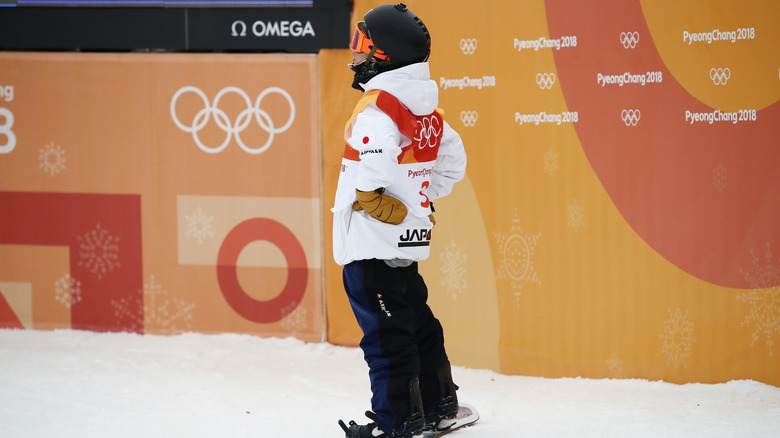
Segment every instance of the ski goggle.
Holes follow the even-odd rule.
[[[371,54],[373,51],[373,56],[381,60],[388,60],[389,57],[382,51],[375,46],[372,40],[368,37],[366,25],[364,21],[361,21],[356,24],[350,47],[353,52],[362,53],[367,53]]]

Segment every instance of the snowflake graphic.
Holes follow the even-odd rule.
[[[203,213],[201,208],[199,206],[195,213],[187,216],[185,218],[187,222],[187,226],[186,235],[194,237],[200,246],[203,242],[205,237],[213,237],[212,224],[214,220],[214,216],[207,215]]]
[[[726,168],[722,164],[718,164],[713,171],[713,185],[720,193],[727,187],[728,181],[728,176]]]
[[[154,275],[150,275],[149,282],[143,284],[143,304],[140,298],[131,298],[127,297],[111,301],[117,324],[128,328],[132,331],[139,331],[147,325],[158,328],[167,334],[178,333],[191,329],[191,324],[195,305],[179,298],[170,298],[167,291],[156,281]]]
[[[535,248],[541,233],[533,234],[524,232],[520,224],[517,207],[515,213],[509,233],[501,233],[493,232],[499,246],[500,259],[497,275],[498,280],[508,280],[514,290],[515,297],[519,300],[523,286],[528,283],[541,284],[535,272],[534,259]]]
[[[308,326],[307,309],[300,307],[298,303],[293,302],[281,310],[282,319],[281,324],[282,328],[294,335],[295,334],[303,332]]]
[[[441,270],[442,275],[441,279],[441,283],[452,297],[454,301],[461,295],[467,286],[464,276],[467,271],[465,266],[467,258],[466,254],[462,254],[461,250],[454,241],[440,253],[440,259],[442,263]]]
[[[120,238],[116,236],[112,236],[109,232],[101,228],[99,222],[94,230],[86,233],[82,236],[78,236],[80,247],[78,266],[84,266],[101,279],[103,275],[121,266],[119,262],[119,248],[118,243]]]
[[[753,257],[754,273],[740,271],[753,289],[739,295],[737,299],[750,305],[749,313],[741,324],[742,326],[755,324],[755,329],[752,335],[751,347],[754,347],[759,338],[763,335],[766,339],[766,344],[769,349],[770,357],[773,353],[774,336],[780,334],[780,259],[773,265],[770,247],[768,243],[763,262],[751,251]]]
[[[196,305],[175,297],[172,298],[168,297],[168,291],[155,281],[154,275],[150,275],[148,283],[144,283],[143,289],[145,322],[150,325],[160,328],[169,333],[174,333],[184,331],[191,328],[191,323],[195,306]]]
[[[608,371],[609,377],[613,379],[623,379],[627,378],[626,374],[624,370],[624,365],[623,361],[618,358],[616,353],[613,353],[612,357],[606,360]]]
[[[115,321],[117,326],[126,328],[132,332],[140,332],[144,327],[144,317],[143,312],[142,299],[138,298],[124,297],[118,300],[111,300],[111,305],[114,310]],[[138,310],[131,310],[133,309],[140,309]]]
[[[52,176],[56,175],[66,168],[65,150],[60,146],[56,144],[52,141],[39,150],[39,167]]]
[[[82,300],[81,289],[81,282],[76,279],[71,277],[69,273],[67,273],[55,281],[55,299],[69,309]]]
[[[544,153],[544,170],[548,172],[551,176],[559,169],[558,160],[559,155],[551,147]]]
[[[688,319],[688,309],[683,313],[679,308],[675,310],[668,309],[670,316],[664,323],[664,332],[660,337],[665,340],[661,351],[667,356],[667,365],[671,363],[677,369],[681,364],[687,369],[686,358],[691,357],[691,346],[697,339],[692,336],[693,330],[693,323]]]
[[[571,205],[567,207],[568,217],[568,226],[572,228],[578,233],[579,229],[585,226],[584,213],[584,207],[578,204],[576,200]]]

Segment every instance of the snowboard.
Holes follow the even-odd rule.
[[[440,432],[432,431],[426,431],[423,435],[424,438],[434,438],[442,436],[459,429],[473,425],[479,418],[479,414],[473,406],[463,403],[459,403],[459,408],[455,423],[448,429]]]

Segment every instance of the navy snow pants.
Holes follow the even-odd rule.
[[[437,371],[447,360],[442,327],[427,304],[428,291],[416,262],[407,267],[391,267],[381,260],[372,259],[355,261],[345,266],[343,272],[344,285],[352,308],[363,335],[360,345],[369,368],[372,394],[372,409],[377,415],[381,427],[388,435],[403,428],[403,424],[410,412],[411,407],[409,381],[418,375],[424,410],[428,413],[440,400],[440,386]]]

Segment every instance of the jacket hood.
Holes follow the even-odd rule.
[[[364,86],[365,91],[374,90],[380,90],[390,93],[395,97],[414,114],[419,116],[431,114],[438,107],[438,87],[435,81],[431,80],[428,62],[420,62],[382,73],[369,80]]]

